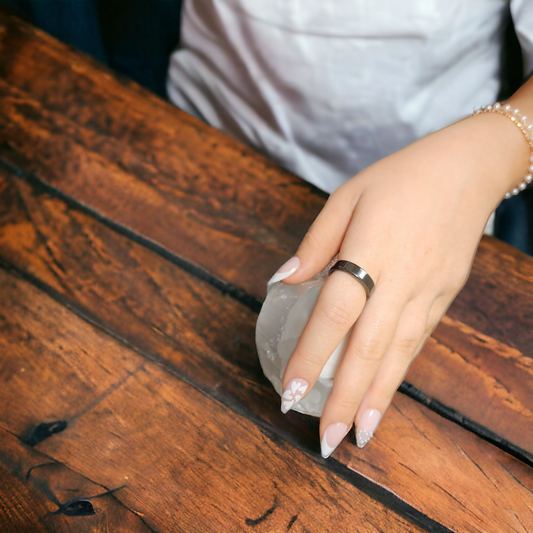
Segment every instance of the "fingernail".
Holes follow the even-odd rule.
[[[321,444],[321,453],[323,458],[328,458],[331,454],[338,446],[344,438],[348,430],[348,426],[343,423],[336,423],[330,425],[326,430],[323,436]]]
[[[284,414],[288,412],[303,396],[307,390],[309,385],[307,381],[302,379],[293,378],[289,382],[286,388],[283,393],[281,401],[281,410]]]
[[[366,409],[360,417],[356,432],[357,447],[362,448],[371,440],[381,418],[381,412],[375,409]]]
[[[281,281],[287,278],[295,272],[299,268],[300,264],[300,260],[298,257],[294,256],[281,266],[268,282],[269,284]]]

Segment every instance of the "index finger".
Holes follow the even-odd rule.
[[[282,412],[286,412],[305,396],[315,384],[326,362],[346,335],[361,313],[366,301],[366,292],[362,285],[355,280],[352,276],[341,272],[333,274],[325,283],[312,314],[288,363],[283,378]]]

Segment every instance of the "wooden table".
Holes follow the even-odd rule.
[[[268,278],[293,251],[325,200],[323,195],[246,147],[190,117],[91,60],[16,19],[0,16],[0,528],[2,532],[398,532],[533,532],[533,259],[494,239],[484,237],[467,284],[413,366],[371,445],[359,451],[350,435],[328,461],[320,458],[317,420],[294,413],[280,414],[278,397],[260,370],[254,343],[254,328]]]

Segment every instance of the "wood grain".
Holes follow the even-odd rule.
[[[448,311],[449,316],[466,324],[483,334],[487,335],[522,352],[524,356],[533,361],[533,315],[530,311],[533,307],[533,258],[520,252],[515,248],[497,239],[485,236],[480,243],[469,280]]]
[[[17,437],[0,427],[0,530],[4,533],[109,533],[120,531],[131,533],[149,533],[153,531],[142,521],[141,517],[125,507],[112,494],[104,495],[107,489],[94,483],[47,456],[25,445]],[[87,500],[95,514],[87,515],[76,514],[76,505],[79,500]],[[64,512],[58,512],[62,505]]]
[[[0,252],[4,261],[72,309],[116,337],[115,363],[130,345],[149,362],[124,374],[107,363],[107,347],[87,362],[87,369],[96,372],[87,385],[82,369],[75,372],[68,364],[86,362],[81,349],[89,336],[110,339],[92,326],[46,309],[41,325],[37,291],[29,299],[14,291],[13,305],[29,322],[4,313],[5,347],[16,358],[5,366],[7,394],[28,394],[27,407],[12,400],[1,414],[23,439],[43,420],[69,420],[69,428],[35,445],[107,480],[120,477],[122,465],[140,469],[144,485],[154,463],[163,465],[158,479],[149,481],[152,491],[171,483],[172,496],[182,502],[176,482],[166,473],[177,464],[167,457],[176,447],[186,468],[184,478],[196,495],[206,488],[194,479],[192,461],[183,449],[198,445],[203,430],[210,443],[196,455],[205,459],[204,479],[229,481],[227,464],[237,472],[229,493],[234,498],[231,517],[223,513],[228,494],[215,493],[216,511],[230,528],[242,504],[247,480],[242,469],[257,467],[250,449],[255,441],[268,479],[293,468],[306,474],[286,482],[285,497],[294,479],[303,487],[297,501],[306,503],[310,513],[292,524],[292,529],[320,519],[312,484],[317,464],[299,449],[316,453],[316,422],[293,414],[280,416],[276,397],[258,368],[253,341],[255,314],[247,307],[221,293],[214,285],[244,300],[263,297],[266,278],[290,255],[325,200],[311,187],[283,172],[267,160],[164,103],[20,22],[2,17],[0,29],[0,157],[92,209],[93,217],[11,176],[2,183]],[[410,399],[399,394],[372,444],[360,452],[348,441],[316,475],[330,497],[333,485],[348,509],[353,507],[355,485],[392,506],[392,500],[405,515],[408,505],[455,531],[526,531],[531,529],[531,469]],[[476,259],[471,278],[407,378],[422,390],[531,453],[531,368],[533,260],[507,246],[485,238]],[[18,362],[37,364],[31,354],[36,351],[47,369],[62,358],[57,344],[46,336],[60,320],[59,340],[74,347],[57,375],[32,371],[25,380],[16,374]],[[197,434],[183,436],[183,447],[176,446],[175,434],[165,432],[160,444],[165,456],[138,432],[139,424],[165,429],[167,420],[181,422]],[[369,513],[378,513],[375,527],[406,529],[403,520],[357,490],[363,504],[357,519],[370,521]],[[149,508],[150,519],[159,525],[169,511],[162,498],[149,500],[141,483],[126,497]],[[264,515],[278,493],[261,478],[250,510]],[[260,522],[248,514],[244,525],[260,529],[289,527],[276,508]],[[149,461],[134,463],[122,440],[130,438],[135,450],[154,452]],[[161,256],[192,270],[195,264],[212,277],[209,286]],[[119,225],[128,240],[93,218],[100,215]],[[109,465],[106,445],[116,446],[122,463]],[[204,419],[205,410],[214,415],[207,428],[194,426],[193,420]],[[72,400],[61,375],[75,375]],[[167,520],[191,520],[186,507]],[[133,402],[140,395],[147,398],[146,405]],[[177,401],[197,418],[175,407]],[[153,422],[154,410],[165,415]],[[71,323],[81,330],[69,335]],[[6,276],[27,289],[25,282]],[[7,282],[5,292],[16,289]]]
[[[157,99],[131,83],[113,78],[107,71],[32,28],[3,17],[4,30],[0,37],[0,73],[0,156],[26,171],[35,172],[41,179],[118,224],[134,230],[148,242],[158,244],[177,258],[184,258],[225,283],[234,284],[255,298],[263,298],[266,281],[278,265],[288,258],[325,200],[314,190],[241,145]],[[425,394],[469,419],[499,436],[500,441],[533,454],[533,441],[530,432],[533,391],[530,374],[521,375],[514,358],[497,357],[491,365],[481,364],[475,337],[479,334],[520,351],[522,361],[533,361],[533,260],[495,239],[483,239],[469,281],[448,312],[450,319],[471,328],[473,344],[463,344],[459,354],[434,341],[414,364],[406,379]],[[445,333],[442,327],[433,334],[437,342]],[[457,379],[466,374],[470,379]]]
[[[71,414],[70,397],[83,384],[64,380],[65,395],[53,398],[56,408],[68,423],[67,429],[37,444],[34,448],[104,488],[126,486],[114,493],[115,498],[142,518],[148,527],[160,531],[284,531],[295,515],[292,531],[350,531],[360,527],[365,531],[422,531],[300,451],[209,397],[157,365],[146,361],[139,367],[140,355],[95,328],[26,282],[0,270],[0,284],[5,307],[18,323],[23,321],[27,311],[16,306],[19,301],[33,302],[43,322],[31,320],[2,354],[3,361],[19,360],[19,351],[35,349],[28,339],[38,339],[47,357],[36,358],[35,365],[43,375],[54,374],[49,358],[59,358],[59,345],[69,354],[73,370],[90,382],[93,378],[86,370],[96,358],[109,357],[109,366],[120,362],[136,369],[117,385],[113,385],[80,413]],[[18,392],[8,391],[7,403],[18,401],[32,406],[32,417],[41,420],[48,416],[49,385],[27,374],[18,382]],[[12,432],[18,425],[3,411],[0,415],[0,425]],[[56,330],[46,321],[63,313],[68,313]],[[83,350],[77,339],[84,339]]]
[[[408,382],[425,391],[441,390],[448,387],[445,397],[446,405],[454,409],[459,413],[476,413],[475,420],[479,423],[531,453],[533,448],[533,359],[514,348],[474,329],[446,315],[417,360],[413,363],[406,378]],[[462,382],[462,386],[456,387],[456,382]]]
[[[0,464],[0,527],[2,532],[9,533],[47,533],[52,531],[40,522],[40,516],[45,515],[46,509],[43,497],[30,490],[20,481],[13,476]],[[68,529],[58,527],[54,529],[59,533]]]
[[[266,281],[281,262],[288,258],[323,205],[325,197],[315,189],[284,171],[262,156],[164,102],[135,84],[113,76],[105,67],[69,49],[51,37],[13,18],[0,15],[3,29],[0,39],[1,135],[0,153],[8,160],[28,171],[34,171],[42,179],[115,221],[132,228],[168,249],[201,265],[220,279],[237,284],[259,299],[264,298]],[[502,242],[485,237],[481,243],[469,282],[450,310],[450,315],[503,342],[510,342],[523,352],[533,345],[533,329],[529,311],[533,292],[533,260]],[[193,223],[199,223],[201,230],[185,238]],[[253,243],[270,246],[266,255]],[[145,216],[138,218],[135,205],[142,206]],[[510,316],[507,305],[510,298],[515,312]],[[178,240],[191,237],[192,243],[186,244]],[[209,241],[209,231],[214,229],[216,233]]]
[[[0,73],[3,104],[0,109],[0,154],[12,162],[36,173],[66,193],[81,197],[103,215],[132,228],[168,249],[202,266],[220,279],[237,285],[256,297],[263,297],[265,282],[296,246],[325,201],[312,187],[282,171],[270,161],[132,84],[125,84],[42,33],[4,18],[4,31],[0,37]],[[46,50],[37,50],[35,39],[46,45]],[[142,204],[142,216],[136,207]],[[40,84],[33,84],[37,75]],[[291,205],[296,196],[299,202]]]
[[[168,369],[247,418],[259,423],[292,445],[318,455],[317,421],[294,413],[284,416],[279,412],[279,400],[262,375],[255,355],[254,340],[255,315],[249,308],[223,295],[208,283],[198,280],[153,252],[121,235],[57,198],[35,190],[23,180],[5,174],[0,205],[0,258],[58,291],[56,298],[69,298],[65,302],[79,313],[103,324],[119,338],[138,349],[149,358],[162,360]],[[503,530],[521,531],[519,521],[527,522],[531,493],[521,485],[524,474],[518,461],[516,480],[502,465],[509,456],[454,424],[446,421],[410,399],[399,394],[371,445],[361,452],[351,439],[343,445],[336,458],[325,463],[329,469],[348,467],[394,492],[404,501],[450,529],[464,531],[489,531],[492,522]],[[507,496],[488,480],[500,479],[517,501],[518,517],[501,511],[508,506]],[[468,467],[463,450],[467,451],[486,473]],[[343,469],[342,475],[349,476],[349,470]]]
[[[70,314],[66,308],[55,307],[46,315],[28,295],[17,291],[17,280],[3,276],[0,283],[2,298],[0,309],[0,377],[3,400],[0,404],[0,419],[14,432],[22,437],[29,437],[29,431],[40,423],[56,421],[74,417],[92,402],[97,400],[111,388],[116,386],[136,370],[140,363],[139,359],[124,358],[105,337],[83,337],[68,328]],[[27,401],[17,401],[18,396],[23,394],[23,387],[39,387],[43,394],[29,396]],[[35,334],[40,331],[53,331],[55,335],[50,339]],[[89,349],[95,356],[89,359],[84,354]],[[43,418],[34,418],[37,411]],[[61,405],[68,399],[68,406]],[[43,373],[43,367],[49,370]]]

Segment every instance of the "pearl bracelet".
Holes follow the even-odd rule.
[[[530,164],[527,175],[525,176],[524,180],[513,189],[505,194],[504,198],[508,199],[526,189],[533,180],[533,124],[527,124],[527,116],[520,116],[520,111],[508,104],[504,105],[497,101],[494,105],[487,105],[476,110],[472,115],[477,115],[490,112],[500,114],[507,117],[515,123],[525,137],[531,149]]]

